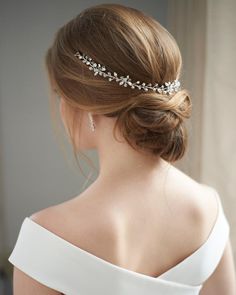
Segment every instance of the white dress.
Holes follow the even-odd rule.
[[[218,213],[216,221],[207,239],[195,252],[179,263],[158,277],[153,277],[132,271],[113,264],[90,253],[74,245],[41,226],[28,217],[24,219],[14,248],[8,259],[11,263],[31,277],[41,283],[66,295],[195,295],[199,293],[203,283],[214,271],[222,256],[229,236],[230,227],[225,215],[218,192],[216,192],[218,203]]]

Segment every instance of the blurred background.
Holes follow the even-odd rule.
[[[118,3],[137,8],[156,18],[175,38],[181,50],[183,59],[183,72],[181,80],[185,88],[189,89],[193,104],[193,113],[188,122],[189,138],[189,146],[184,158],[178,161],[175,165],[196,180],[216,188],[220,193],[225,213],[230,224],[230,234],[235,258],[236,256],[236,189],[236,84],[235,80],[236,58],[236,36],[235,32],[236,22],[235,14],[236,8],[236,0],[148,0],[104,1],[47,0],[36,1],[32,0],[6,1],[1,0],[0,21],[0,161],[0,294],[7,295],[12,293],[12,266],[7,260],[15,244],[22,223],[25,217],[43,208],[62,202],[79,194],[96,178],[96,173],[87,181],[75,164],[70,145],[64,140],[64,150],[54,132],[50,115],[49,96],[49,88],[43,58],[46,50],[50,45],[57,29],[87,7],[102,3]],[[96,151],[90,150],[85,153],[97,166],[98,162]],[[86,160],[80,162],[85,175],[89,175],[91,169]]]

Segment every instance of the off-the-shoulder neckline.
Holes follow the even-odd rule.
[[[66,243],[67,246],[72,247],[78,251],[91,257],[96,260],[101,262],[106,265],[117,269],[118,270],[127,272],[131,274],[144,276],[145,277],[152,279],[157,279],[161,277],[187,261],[191,259],[206,247],[215,231],[216,228],[219,222],[221,210],[220,205],[218,198],[218,194],[216,197],[218,205],[217,216],[215,220],[214,224],[206,240],[193,252],[185,258],[175,265],[163,273],[159,275],[156,277],[140,273],[117,265],[97,256],[79,247],[59,236],[53,232],[42,226],[33,220],[29,217],[25,217],[25,221],[26,220],[52,236],[57,239],[64,243]]]

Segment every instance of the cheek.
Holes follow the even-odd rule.
[[[66,108],[65,103],[61,98],[60,100],[59,107],[61,118],[65,126],[65,118]]]
[[[69,118],[66,118],[68,114],[67,113],[68,110],[66,108],[66,103],[62,100],[64,99],[60,99],[59,110],[60,110],[61,120],[64,126],[65,130],[69,137],[69,131],[68,126],[69,128],[67,120]]]
[[[63,103],[62,99],[60,99],[59,108],[61,116],[62,117],[64,117],[64,101]]]

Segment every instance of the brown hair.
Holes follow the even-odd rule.
[[[120,86],[117,82],[99,76],[90,71],[87,66],[74,56],[78,50],[92,58],[96,62],[106,66],[106,70],[125,76],[129,74],[133,82],[138,81],[161,85],[169,81],[173,81],[180,78],[182,60],[179,48],[174,38],[158,21],[136,9],[118,4],[100,4],[86,9],[60,28],[56,34],[53,44],[46,53],[46,65],[52,85],[63,98],[71,109],[71,114],[76,114],[76,110],[81,109],[106,116],[117,118],[115,128],[119,128],[123,136],[133,148],[148,152],[151,156],[159,156],[169,162],[173,162],[183,157],[187,143],[187,134],[184,119],[190,117],[191,109],[191,101],[187,90],[183,89],[171,95],[157,93],[151,90],[147,91]],[[73,145],[73,129],[70,134]]]

